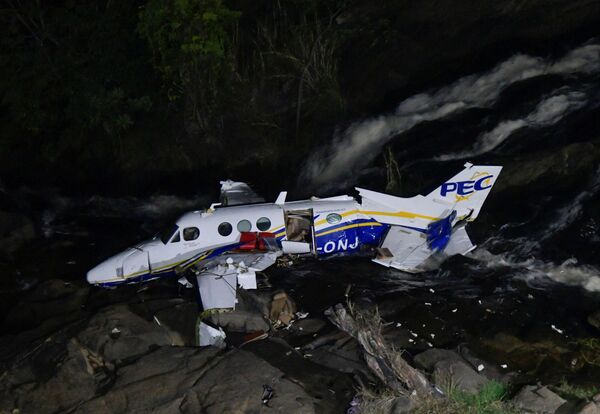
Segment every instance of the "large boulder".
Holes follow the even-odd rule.
[[[240,350],[232,350],[224,353],[211,347],[201,349],[164,347],[139,359],[135,364],[125,367],[119,371],[113,387],[105,394],[89,401],[79,407],[76,412],[81,413],[97,412],[102,413],[152,412],[159,413],[237,413],[280,412],[313,413],[316,400],[308,395],[300,386],[286,379],[282,372],[250,353]],[[274,392],[267,405],[263,404],[262,398],[264,385],[271,387]]]
[[[512,400],[516,407],[524,412],[539,413],[545,413],[552,414],[556,412],[558,408],[567,401],[554,393],[544,386],[539,386],[529,385],[523,387],[516,396]]]
[[[235,310],[222,312],[213,313],[206,319],[211,323],[222,327],[227,330],[238,332],[246,332],[267,331],[271,328],[268,320],[270,299],[256,292],[239,289],[237,291],[237,302]]]
[[[87,347],[103,356],[106,360],[118,363],[126,359],[138,357],[147,353],[154,347],[169,345],[183,345],[183,341],[178,332],[170,330],[166,327],[158,324],[154,319],[148,320],[131,311],[127,305],[119,304],[105,309],[96,314],[88,323],[85,329],[78,334],[78,339]]]
[[[452,360],[443,360],[435,364],[432,377],[435,384],[443,389],[455,388],[464,392],[475,393],[481,390],[488,381],[485,377],[479,374],[466,363],[462,361]]]
[[[420,353],[414,357],[414,362],[417,367],[425,370],[430,372],[434,370],[435,365],[439,362],[448,360],[451,361],[463,361],[459,354],[452,350],[433,348]]]

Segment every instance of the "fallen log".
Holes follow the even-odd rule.
[[[372,371],[386,386],[400,394],[408,395],[419,398],[430,396],[434,389],[423,374],[411,366],[402,358],[401,351],[393,348],[386,342],[381,332],[381,320],[376,312],[367,313],[354,311],[350,305],[346,308],[340,303],[326,310],[325,314],[333,324],[356,339],[362,347],[365,360]]]

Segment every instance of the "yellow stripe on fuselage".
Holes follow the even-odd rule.
[[[403,211],[395,212],[389,212],[367,211],[361,211],[361,213],[368,215],[372,215],[389,216],[393,217],[412,218],[419,218],[429,220],[437,220],[438,217],[429,216],[416,213],[407,212]]]

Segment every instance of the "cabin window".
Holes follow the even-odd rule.
[[[170,243],[175,243],[180,242],[181,237],[180,236],[180,232],[178,231],[171,240]]]
[[[231,224],[227,222],[222,222],[218,227],[218,233],[222,236],[229,236],[232,232],[232,226]]]
[[[185,241],[191,241],[195,240],[199,237],[200,233],[199,229],[195,227],[188,227],[183,230],[183,237]]]
[[[237,226],[237,230],[240,232],[247,232],[251,231],[252,226],[249,220],[242,220],[238,222]]]
[[[267,231],[271,226],[271,222],[269,218],[266,217],[262,217],[257,220],[256,225],[259,231]]]
[[[167,244],[171,239],[175,233],[176,232],[178,232],[179,228],[177,225],[173,225],[159,233],[159,237],[163,244]]]
[[[342,216],[339,214],[335,213],[331,213],[326,216],[326,221],[330,224],[335,224],[341,221],[342,220]]]

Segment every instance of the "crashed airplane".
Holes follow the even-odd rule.
[[[462,171],[429,194],[403,198],[358,188],[361,201],[347,195],[286,202],[286,192],[281,192],[274,203],[266,203],[247,184],[228,180],[221,183],[221,201],[204,210],[186,213],[169,229],[104,261],[87,273],[87,281],[91,284],[105,287],[142,282],[169,276],[185,276],[194,283],[183,282],[197,289],[203,309],[235,308],[236,288],[257,289],[256,273],[276,263],[278,257],[285,254],[323,256],[373,251],[375,263],[407,272],[416,273],[434,268],[446,258],[458,254],[466,254],[474,249],[465,229],[467,223],[476,219],[502,168],[498,166],[484,166],[467,163]]]

